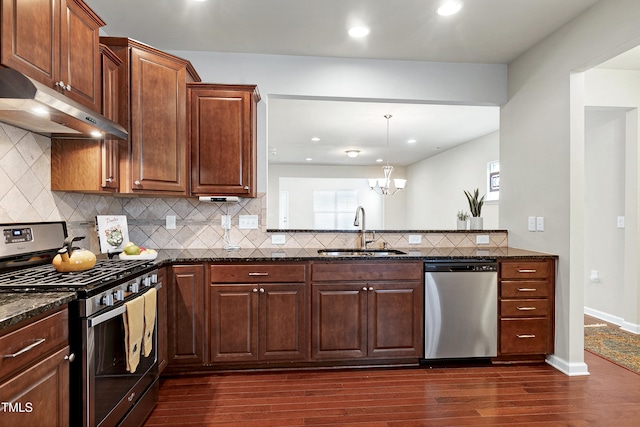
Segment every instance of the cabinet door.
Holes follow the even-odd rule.
[[[97,112],[101,111],[100,57],[99,44],[99,27],[105,24],[85,5],[81,5],[72,0],[61,0],[62,17],[60,27],[61,46],[59,80],[64,83],[65,87],[62,91],[71,98]]]
[[[187,189],[186,150],[186,70],[185,65],[137,48],[131,48],[130,75],[131,82],[130,93],[131,122],[129,135],[131,147],[130,160],[130,190],[134,192],[170,192],[178,194],[186,194]]]
[[[60,32],[60,8],[58,0],[33,0],[29,1],[11,0],[2,0],[2,35],[1,60],[3,65],[17,70],[47,86],[53,88],[56,80],[59,67],[60,52],[59,48]]]
[[[258,360],[258,285],[211,285],[210,290],[210,335],[209,339],[210,357],[210,362],[241,362]]]
[[[367,357],[367,287],[360,284],[312,284],[312,358],[317,360],[334,359],[351,359]]]
[[[220,85],[189,84],[190,102],[189,112],[192,173],[191,193],[195,195],[209,194],[236,195],[247,197],[256,197],[256,99],[255,86],[242,87],[230,86],[226,89]]]
[[[403,357],[421,357],[423,350],[423,287],[421,282],[406,282],[402,283],[382,283],[370,284],[368,288],[368,357],[392,358]]]
[[[107,118],[115,122],[119,122],[119,110],[118,106],[119,98],[118,94],[119,86],[119,68],[123,62],[106,46],[101,46],[102,84],[102,114]],[[119,187],[119,141],[116,139],[106,139],[101,141],[100,153],[101,157],[101,186],[105,189],[116,191]]]
[[[168,323],[168,340],[169,364],[174,365],[186,364],[191,365],[200,365],[204,363],[204,326],[203,322],[204,306],[204,265],[178,265],[172,267],[173,280],[168,289],[168,307],[167,311]]]
[[[22,371],[17,375],[0,384],[0,396],[2,396],[2,405],[11,405],[11,407],[4,406],[0,420],[0,426],[49,426],[53,425],[64,426],[69,424],[69,383],[70,377],[69,362],[66,358],[69,354],[69,347],[65,347],[38,363]]]
[[[303,282],[299,284],[272,284],[260,286],[259,293],[259,360],[303,360],[307,358],[308,331],[306,319],[307,307],[305,295],[306,286]]]

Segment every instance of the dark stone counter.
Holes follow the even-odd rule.
[[[0,330],[65,304],[75,299],[77,295],[73,292],[48,292],[26,293],[12,292],[10,293],[0,293]]]

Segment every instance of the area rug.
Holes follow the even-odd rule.
[[[608,326],[604,324],[599,324],[595,325],[585,325],[584,332],[584,342],[585,350],[604,358],[616,364],[634,372],[640,374],[640,336],[623,331],[616,326]]]

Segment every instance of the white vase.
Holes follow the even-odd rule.
[[[470,220],[470,230],[482,230],[483,228],[483,218],[481,217],[471,217]]]
[[[457,220],[457,230],[466,230],[467,228],[467,221],[465,220]]]

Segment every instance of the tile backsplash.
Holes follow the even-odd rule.
[[[0,223],[51,221],[62,220],[67,221],[70,235],[88,237],[78,244],[99,253],[99,247],[95,226],[95,215],[127,215],[131,240],[145,247],[167,249],[222,249],[225,245],[224,231],[221,226],[221,216],[229,214],[232,219],[232,226],[228,233],[228,241],[243,248],[355,247],[358,235],[352,232],[285,232],[285,245],[275,245],[271,243],[271,233],[266,231],[266,197],[264,193],[253,199],[244,199],[238,204],[218,204],[202,202],[194,198],[117,197],[65,192],[54,192],[50,190],[50,139],[6,124],[0,124]],[[414,247],[424,248],[436,247],[447,248],[476,246],[474,233],[457,233],[435,232],[422,234],[422,243]],[[392,247],[408,247],[408,233],[377,233],[376,244],[388,243]],[[259,219],[259,229],[239,229],[238,224],[239,215],[257,215]],[[490,232],[490,247],[506,247],[508,243],[506,232]],[[167,229],[164,223],[168,214],[176,217],[176,229]]]

